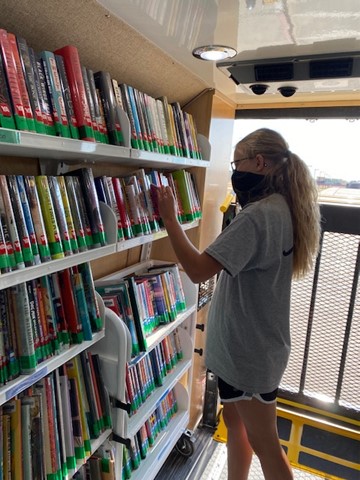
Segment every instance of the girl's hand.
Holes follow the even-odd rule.
[[[157,187],[157,198],[159,214],[163,221],[165,222],[169,220],[177,219],[177,211],[175,199],[172,191],[170,187],[166,186],[167,187]]]

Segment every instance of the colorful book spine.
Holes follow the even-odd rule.
[[[51,255],[47,235],[41,210],[40,202],[36,185],[35,176],[23,176],[25,188],[32,219],[39,252],[42,263],[51,260]]]
[[[16,37],[13,33],[8,33],[9,42],[13,52],[13,56],[15,64],[15,67],[18,79],[18,83],[23,105],[28,129],[34,132],[36,131],[33,113],[31,106],[29,97],[22,68],[21,63]]]
[[[126,84],[122,83],[119,86],[121,93],[124,107],[129,119],[131,128],[131,147],[139,149],[144,149],[143,141],[140,128],[139,120],[135,110],[134,113],[130,99],[128,89]]]
[[[79,251],[78,245],[74,223],[70,205],[69,197],[67,192],[65,178],[64,176],[57,176],[57,182],[60,192],[65,215],[66,223],[70,241],[71,248],[73,253],[78,253]]]
[[[7,31],[3,29],[0,29],[0,45],[3,61],[5,68],[12,104],[16,128],[20,130],[28,130],[28,127],[23,103],[17,73],[16,65],[12,48],[9,40]]]
[[[46,51],[42,51],[39,56],[42,60],[50,98],[52,106],[52,110],[54,118],[56,132],[60,137],[71,138],[71,136],[66,113],[64,99],[63,100],[61,85],[56,63],[55,56],[52,52]]]
[[[11,102],[10,93],[7,82],[5,67],[2,56],[0,51],[0,126],[6,128],[15,129],[15,123],[12,106]]]
[[[94,73],[95,84],[97,89],[99,90],[103,106],[109,139],[109,142],[114,145],[124,145],[124,140],[119,118],[116,109],[116,105],[117,105],[113,89],[111,77],[109,72],[101,71]]]
[[[112,177],[111,179],[113,187],[117,205],[119,212],[121,220],[121,226],[124,233],[125,239],[129,239],[134,237],[134,233],[132,228],[131,221],[126,206],[126,201],[124,193],[122,184],[120,178],[116,177]]]
[[[71,337],[73,343],[81,343],[84,339],[83,327],[78,315],[76,299],[73,284],[71,271],[68,269],[59,272],[59,280],[61,292],[61,297],[63,301],[63,306],[69,329]]]
[[[80,252],[88,250],[87,243],[87,233],[85,230],[85,224],[84,226],[80,207],[77,196],[78,194],[75,185],[75,177],[69,176],[65,176],[65,181],[66,189],[68,196],[71,213],[73,220],[76,237],[78,248]]]
[[[37,76],[37,83],[39,91],[39,97],[41,100],[41,108],[42,110],[46,133],[49,135],[56,135],[56,130],[55,125],[49,93],[42,60],[30,47],[29,50],[30,58],[34,66],[35,76]]]
[[[21,200],[18,188],[17,180],[15,175],[8,175],[7,177],[8,189],[16,223],[20,240],[20,243],[25,266],[30,266],[35,265],[35,261],[29,234],[23,208],[22,207]]]
[[[87,68],[84,66],[81,67],[82,71],[82,75],[84,82],[85,91],[88,103],[91,120],[92,124],[92,128],[94,133],[95,139],[98,142],[100,142],[100,134],[98,126],[96,119],[95,109],[93,96],[92,93],[90,86]]]
[[[23,176],[17,174],[16,179],[18,191],[23,213],[27,229],[32,252],[35,265],[40,264],[41,262],[40,254],[36,236],[35,229],[32,217],[28,197],[26,191],[25,181]]]
[[[103,327],[103,320],[101,317],[99,305],[97,297],[95,291],[95,287],[91,269],[90,265],[87,263],[83,263],[78,266],[79,272],[81,273],[85,294],[88,312],[90,317],[91,327],[93,332],[100,331]]]
[[[92,340],[93,336],[92,331],[89,313],[88,311],[86,297],[82,277],[78,270],[77,266],[73,266],[71,270],[71,275],[74,293],[78,315],[78,317],[82,325],[83,336],[84,340]]]
[[[91,168],[81,168],[70,172],[70,175],[78,177],[81,188],[81,197],[79,200],[80,202],[82,197],[85,201],[85,206],[90,223],[90,227],[92,235],[93,246],[97,247],[106,245],[106,235],[104,230],[104,226],[100,210],[93,174]]]
[[[79,134],[77,122],[72,101],[70,89],[66,72],[65,65],[63,57],[59,55],[55,55],[55,59],[59,77],[60,81],[61,89],[63,96],[65,109],[70,132],[71,138],[76,139],[80,139]]]
[[[100,107],[99,99],[95,83],[94,74],[93,70],[86,68],[87,76],[90,90],[94,106],[95,120],[99,134],[99,138],[100,142],[104,143],[108,143],[107,130],[103,128],[103,122],[101,109],[102,105]]]
[[[68,226],[66,215],[63,203],[62,196],[58,181],[58,177],[52,176],[47,177],[53,205],[57,224],[59,228],[60,236],[62,244],[63,251],[66,257],[73,254],[73,253]]]
[[[57,222],[50,189],[47,177],[43,175],[35,176],[35,180],[43,218],[46,230],[51,255],[52,259],[64,258],[64,254],[59,227]]]
[[[24,77],[29,97],[30,103],[34,118],[36,133],[46,134],[45,125],[43,119],[38,91],[36,86],[34,69],[30,58],[29,49],[27,43],[25,39],[21,37],[17,37],[17,44],[21,61],[21,64]]]
[[[53,54],[60,55],[64,58],[65,67],[69,83],[74,110],[78,126],[80,138],[88,141],[95,142],[95,138],[92,125],[88,102],[87,100],[82,73],[80,60],[78,51],[76,47],[71,45],[68,45],[56,50]]]
[[[12,246],[12,251],[10,252],[10,256],[13,252],[16,268],[19,269],[25,268],[25,265],[22,251],[21,246],[20,238],[17,227],[14,213],[11,201],[8,187],[6,177],[5,175],[0,175],[0,189],[1,193],[0,206],[0,210],[4,218],[6,218],[6,222],[7,228]]]

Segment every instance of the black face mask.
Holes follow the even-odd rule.
[[[254,200],[262,195],[267,185],[267,182],[265,182],[265,176],[263,175],[250,172],[243,172],[234,170],[231,178],[233,189],[237,196],[239,203],[243,207],[249,202]]]

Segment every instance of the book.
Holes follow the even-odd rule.
[[[74,438],[72,420],[70,398],[70,387],[65,364],[59,368],[59,383],[61,399],[63,410],[64,438],[66,458],[66,464],[69,471],[75,469],[76,465]]]
[[[30,104],[32,111],[34,119],[35,129],[37,133],[45,134],[46,132],[40,101],[39,94],[36,84],[34,68],[30,58],[29,49],[26,41],[24,38],[17,36],[16,39],[23,73],[29,97]]]
[[[6,76],[11,99],[12,106],[16,128],[19,130],[28,130],[28,128],[23,101],[20,89],[16,66],[12,47],[9,40],[7,31],[3,29],[0,29],[0,46],[3,64],[5,68]]]
[[[148,119],[146,114],[146,110],[142,100],[141,94],[140,94],[139,90],[131,86],[128,86],[130,101],[131,103],[133,100],[138,116],[141,130],[143,138],[144,149],[149,151],[153,150],[151,138],[151,134]]]
[[[56,132],[60,137],[71,138],[70,130],[63,97],[55,56],[52,52],[46,51],[42,51],[39,55],[42,61],[48,88],[49,96],[51,102]]]
[[[62,399],[60,381],[60,374],[59,369],[55,369],[53,373],[53,384],[55,393],[54,397],[54,411],[55,415],[56,427],[58,434],[58,448],[60,468],[60,473],[59,477],[64,478],[68,478],[68,473],[66,451],[65,438],[64,413],[64,409]]]
[[[80,274],[77,266],[73,266],[71,270],[71,276],[74,294],[79,321],[81,322],[83,335],[84,340],[92,340],[93,337],[91,325],[90,318],[87,306],[87,303],[84,286],[81,274]]]
[[[50,289],[49,280],[49,276],[42,276],[39,280],[38,286],[41,290],[41,298],[45,314],[47,331],[49,336],[50,348],[50,354],[52,355],[60,353],[60,341],[58,337],[56,312],[55,312],[53,303],[52,302],[52,295]]]
[[[99,138],[99,141],[103,143],[108,143],[107,130],[104,126],[105,119],[102,118],[102,114],[104,114],[101,103],[99,100],[98,92],[95,84],[94,73],[92,69],[86,68],[87,76],[94,107],[95,119],[97,126]]]
[[[87,141],[95,142],[95,138],[92,126],[91,118],[82,73],[80,60],[78,50],[74,45],[68,45],[54,51],[54,55],[61,55],[64,59],[65,67],[71,94],[72,101],[79,131],[80,138]]]
[[[99,71],[94,73],[94,78],[96,87],[99,91],[104,111],[108,134],[110,143],[114,145],[124,145],[124,140],[121,128],[120,119],[116,108],[117,104],[114,92],[110,73],[105,71]]]
[[[23,259],[25,266],[31,266],[36,264],[31,243],[23,208],[19,192],[17,180],[15,175],[8,175],[7,178],[8,191],[9,193],[11,203],[13,208],[14,216],[18,232]]]
[[[43,175],[36,175],[35,180],[36,186],[40,203],[42,215],[44,222],[49,245],[50,252],[52,259],[59,259],[65,257],[59,227],[57,221],[48,180],[47,176]]]
[[[92,90],[91,91],[87,68],[85,66],[81,66],[86,96],[88,102],[90,115],[92,124],[92,128],[94,133],[95,140],[100,143],[100,134],[96,117],[94,101]]]
[[[51,260],[51,255],[47,235],[41,210],[40,202],[36,185],[35,177],[33,176],[27,175],[23,177],[26,193],[26,195],[31,215],[31,220],[32,220],[38,248],[40,256],[41,262],[46,262]],[[22,183],[21,182],[21,176],[18,182]],[[26,201],[24,198],[24,204]]]
[[[139,149],[144,149],[143,141],[141,132],[140,127],[139,121],[136,110],[133,110],[129,95],[128,89],[126,84],[120,83],[119,86],[122,97],[124,107],[129,119],[131,128],[131,147]]]
[[[62,246],[65,257],[73,254],[72,246],[68,227],[68,223],[63,202],[63,198],[58,181],[58,177],[52,176],[48,176],[47,178],[56,219],[59,230]]]
[[[10,479],[15,478],[20,480],[24,480],[21,461],[17,460],[22,458],[22,438],[21,407],[21,399],[15,398],[3,404],[3,412],[10,417],[10,456],[11,454],[10,462],[10,468],[11,476],[7,477]],[[9,467],[5,462],[5,469]]]
[[[121,221],[121,226],[125,239],[129,239],[134,237],[134,233],[132,227],[131,221],[127,207],[123,186],[119,177],[112,177],[111,181],[113,188],[117,206],[119,213]]]
[[[106,245],[106,235],[104,230],[104,226],[100,210],[99,202],[94,181],[93,173],[91,168],[80,168],[70,172],[69,175],[78,177],[81,188],[82,197],[85,201],[85,206],[91,229],[93,242],[93,246],[97,247]]]
[[[6,221],[6,229],[9,234],[9,238],[12,246],[9,251],[10,258],[13,253],[15,262],[14,267],[18,269],[26,268],[25,267],[24,259],[22,251],[20,238],[16,222],[15,216],[10,197],[9,189],[5,175],[0,175],[0,209],[3,221],[3,228]]]
[[[69,198],[66,186],[65,177],[63,176],[56,176],[57,182],[60,191],[63,208],[64,210],[67,227],[70,243],[71,249],[73,253],[78,253],[79,251],[74,222],[71,210]]]
[[[29,131],[36,132],[33,112],[32,110],[28,93],[22,68],[16,37],[14,33],[8,33],[8,37],[9,43],[12,49],[15,67],[15,70],[17,75],[19,88],[26,119],[27,126]]]
[[[16,128],[13,114],[13,110],[11,102],[10,93],[7,82],[5,67],[2,57],[1,51],[0,54],[0,126],[5,128],[14,129]]]
[[[37,362],[36,357],[34,339],[32,318],[31,318],[29,302],[26,285],[24,282],[17,285],[10,287],[11,299],[13,306],[14,318],[13,320],[15,325],[20,371],[23,374],[31,373],[35,370]]]
[[[63,303],[64,312],[67,320],[69,331],[71,335],[71,339],[73,343],[81,343],[84,339],[83,327],[80,319],[78,313],[76,306],[77,306],[72,278],[72,273],[70,269],[66,269],[58,272],[61,294],[61,296]]]
[[[139,113],[136,103],[135,98],[134,91],[133,87],[129,85],[125,85],[127,92],[130,106],[134,119],[137,136],[140,140],[139,144],[139,148],[146,150],[150,150],[149,143],[147,137],[145,137],[146,132],[144,132],[144,127],[142,124],[142,118]]]
[[[61,295],[61,290],[59,282],[59,277],[57,273],[53,273],[48,276],[49,287],[51,300],[53,305],[54,313],[56,320],[56,327],[58,338],[60,345],[60,349],[65,349],[69,347],[70,341],[70,336],[66,317],[63,305],[63,301]]]
[[[117,223],[117,240],[120,241],[124,239],[124,235],[119,209],[117,204],[113,185],[110,177],[104,176],[94,178],[97,193],[99,201],[107,204],[114,212],[116,217]]]
[[[41,342],[41,332],[39,324],[39,320],[37,317],[37,311],[35,301],[35,292],[33,288],[33,282],[31,281],[26,282],[26,287],[28,298],[29,309],[32,328],[32,332],[34,344],[35,356],[36,361],[36,365],[42,361],[43,361],[43,354]]]
[[[66,115],[71,137],[71,138],[76,139],[80,139],[79,134],[77,122],[75,115],[69,84],[66,72],[65,65],[63,57],[59,55],[55,55],[55,59],[60,82],[61,90],[63,97]]]
[[[32,463],[32,458],[31,431],[31,397],[22,396],[21,399],[21,427],[22,441],[22,454],[23,474],[25,479],[32,479],[33,468]]]
[[[88,250],[88,245],[87,240],[88,232],[85,231],[85,226],[83,222],[82,210],[80,209],[80,205],[78,201],[76,184],[76,178],[71,176],[64,176],[65,184],[68,197],[71,214],[73,220],[76,238],[78,248],[80,252]]]
[[[22,209],[29,238],[31,249],[33,255],[34,263],[37,265],[41,263],[41,259],[33,220],[30,208],[28,196],[27,195],[25,181],[23,175],[17,175],[16,178],[17,188]]]
[[[1,216],[0,217],[0,272],[3,273],[7,273],[11,271],[10,263],[10,259],[8,254],[7,245],[6,246],[7,241],[5,233],[2,225]]]
[[[56,135],[55,123],[52,110],[51,101],[45,74],[43,63],[41,59],[33,50],[34,49],[29,48],[30,59],[34,67],[35,74],[35,78],[37,78],[37,86],[39,94],[39,98],[41,99],[41,108],[42,110],[46,133],[49,135]]]
[[[157,99],[161,102],[163,108],[163,112],[165,123],[168,142],[169,146],[170,154],[174,155],[178,155],[179,153],[178,154],[176,143],[174,138],[174,134],[172,122],[169,109],[170,107],[166,96],[162,96]]]
[[[97,299],[93,277],[90,265],[89,263],[83,263],[78,265],[78,269],[82,277],[82,281],[84,289],[88,313],[90,318],[91,328],[93,332],[100,331],[103,327],[103,320],[101,317],[98,299]]]

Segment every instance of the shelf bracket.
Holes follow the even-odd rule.
[[[120,436],[113,432],[111,435],[111,440],[117,443],[119,443],[126,446],[129,450],[131,447],[131,440],[127,438],[124,438]]]
[[[62,175],[68,172],[69,170],[69,166],[62,161],[57,161],[53,159],[40,158],[39,160],[40,170],[42,175]]]
[[[131,410],[131,405],[130,403],[126,403],[119,400],[114,397],[110,397],[110,401],[113,408],[118,408],[123,410],[130,414]]]

